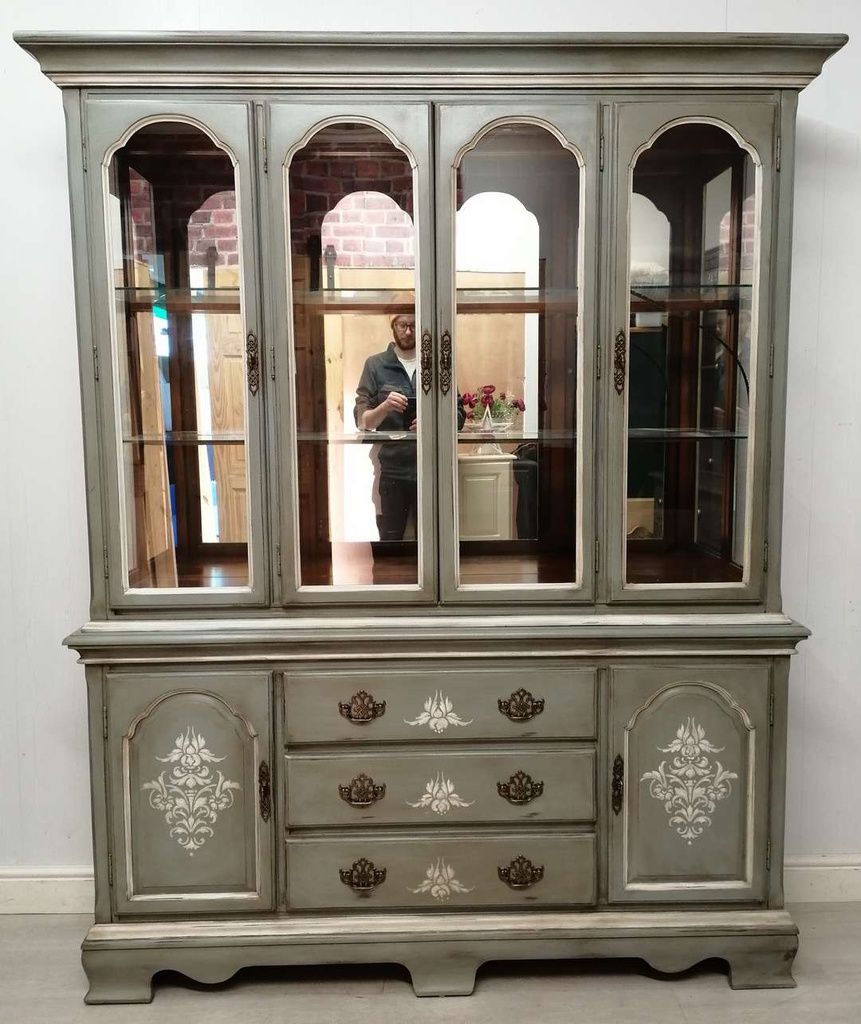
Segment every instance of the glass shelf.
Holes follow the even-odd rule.
[[[241,313],[240,290],[236,288],[196,288],[186,289],[132,288],[116,287],[115,292],[116,296],[125,303],[127,309],[132,312],[149,312],[156,308],[172,314],[194,313]]]
[[[475,313],[535,313],[546,314],[563,312],[576,314],[578,310],[578,291],[574,289],[506,288],[457,288],[457,311],[459,315]]]
[[[190,431],[170,431],[163,433],[159,433],[123,436],[123,444],[168,445],[206,445],[217,444],[240,445],[244,444],[246,439],[242,434],[216,432],[202,433]]]
[[[747,432],[729,430],[698,428],[629,428],[628,433],[629,440],[663,441],[702,440],[748,440]]]
[[[295,290],[293,294],[294,305],[313,311],[323,313],[343,313],[356,312],[374,314],[394,315],[398,313],[415,313],[415,300],[410,298],[410,289],[322,289],[318,291]]]
[[[742,299],[749,300],[752,286],[739,284],[727,285],[704,284],[700,285],[630,285],[630,312],[693,311],[716,309],[736,309]]]

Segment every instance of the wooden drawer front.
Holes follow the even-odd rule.
[[[595,750],[528,751],[514,754],[462,753],[448,749],[443,752],[421,752],[389,755],[353,754],[339,756],[287,756],[287,815],[290,826],[410,823],[456,824],[521,820],[586,821],[594,820]]]
[[[287,675],[286,719],[288,743],[396,741],[439,743],[452,739],[466,741],[477,738],[523,739],[595,738],[596,671],[592,668],[573,668],[506,659],[504,667],[487,665],[470,669],[404,671],[393,666],[350,672],[311,672]],[[502,700],[514,720],[499,709]]]
[[[485,906],[587,905],[595,902],[595,855],[593,834],[573,836],[558,835],[472,838],[292,840],[288,849],[290,906],[295,909],[330,908],[450,908]],[[500,878],[500,868],[516,883],[528,883],[528,887],[514,888]]]

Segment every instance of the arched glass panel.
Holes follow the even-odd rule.
[[[740,583],[743,579],[749,504],[747,489],[755,269],[758,247],[755,163],[726,130],[712,124],[692,123],[671,127],[637,158],[632,177],[630,253],[630,298],[626,530],[627,582],[641,584]]]
[[[456,329],[456,380],[463,407],[459,414],[456,469],[460,585],[576,583],[576,544],[578,513],[578,280],[581,182],[579,161],[548,130],[535,124],[513,123],[495,127],[464,155],[457,172],[456,259],[457,312]]]
[[[345,123],[323,128],[291,159],[288,169],[297,427],[299,576],[301,585],[343,586],[417,584],[420,517],[421,451],[416,383],[415,233],[413,219],[413,169],[407,156],[378,129],[361,123]]]
[[[110,263],[116,300],[114,322],[119,381],[124,554],[129,588],[178,588],[247,587],[249,583],[245,378],[239,233],[235,171],[232,158],[196,126],[178,122],[159,122],[142,127],[113,155],[109,170]]]

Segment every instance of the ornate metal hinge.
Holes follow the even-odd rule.
[[[612,807],[614,814],[618,815],[621,811],[623,805],[624,785],[624,762],[621,755],[617,755],[614,761],[612,777]]]
[[[385,868],[376,869],[373,863],[365,858],[361,858],[348,869],[339,869],[339,875],[342,883],[348,886],[355,892],[370,892],[385,881],[387,872]]]
[[[384,797],[386,792],[386,784],[375,785],[373,779],[361,772],[347,785],[339,785],[338,788],[341,799],[356,808],[368,807]]]
[[[440,370],[439,374],[440,388],[443,395],[447,395],[452,385],[452,339],[449,331],[445,330],[442,334],[441,340],[440,357]]]
[[[614,387],[618,395],[621,395],[625,387],[626,373],[626,337],[624,331],[620,330],[615,337],[614,352],[614,366],[613,373]]]
[[[259,343],[257,337],[253,332],[249,332],[246,339],[246,361],[248,385],[250,391],[253,396],[257,395],[260,383],[259,350]]]
[[[542,880],[544,876],[544,866],[534,866],[530,860],[521,855],[511,861],[509,867],[498,867],[498,875],[501,881],[505,882],[511,889],[525,889]]]
[[[265,822],[269,822],[271,815],[271,775],[270,768],[267,762],[264,760],[260,762],[258,773],[258,791],[259,807],[261,819]]]
[[[376,702],[372,694],[362,690],[353,695],[350,702],[340,702],[338,706],[340,714],[354,724],[366,724],[380,717],[386,712],[386,701]]]
[[[531,776],[521,770],[512,775],[507,782],[497,782],[497,793],[511,804],[518,805],[526,804],[541,796],[544,791],[544,781],[532,781]]]
[[[421,371],[420,375],[422,392],[429,395],[432,385],[432,337],[430,331],[426,329],[422,331],[420,351],[421,355],[420,363]]]
[[[510,699],[498,699],[498,710],[512,721],[526,721],[544,712],[545,702],[544,698],[535,698],[526,690],[522,688],[511,694]]]

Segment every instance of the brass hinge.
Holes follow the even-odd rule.
[[[108,882],[110,886],[113,886],[114,882],[113,855],[109,852],[107,856],[108,862]]]
[[[781,136],[777,134],[775,144],[775,169],[779,172],[781,168]]]
[[[85,173],[88,171],[88,151],[86,139],[82,140],[82,168]]]
[[[275,353],[274,346],[270,346],[270,379],[274,381],[275,379]]]
[[[281,548],[280,544],[276,544],[275,552],[276,556],[276,574],[280,577],[282,573],[281,554]]]
[[[766,871],[771,871],[771,840],[769,839],[766,844]]]
[[[764,543],[763,558],[763,571],[764,573],[768,571],[769,557],[769,545],[767,539]]]
[[[267,140],[265,134],[262,137],[263,163],[263,170],[265,174],[268,174],[268,145]]]
[[[92,346],[94,378],[97,382],[100,378],[100,370],[98,350],[97,346],[95,344]]]
[[[600,545],[600,541],[596,538],[595,542],[594,563],[594,572],[597,574],[599,571]]]
[[[773,378],[774,373],[774,369],[775,349],[774,342],[772,341],[769,348],[768,373],[769,378]]]
[[[598,341],[597,348],[596,371],[596,377],[599,381],[601,378],[601,370],[602,352],[601,343]]]
[[[109,568],[108,549],[106,544],[103,548],[103,568],[104,578],[107,579],[109,575]]]
[[[774,712],[775,702],[774,695],[773,691],[769,693],[768,714],[768,721],[770,726],[773,726],[774,722]]]
[[[107,704],[104,704],[102,710],[103,738],[107,740],[108,734],[108,709]]]
[[[602,133],[599,140],[599,171],[604,171],[605,149],[605,139]]]

